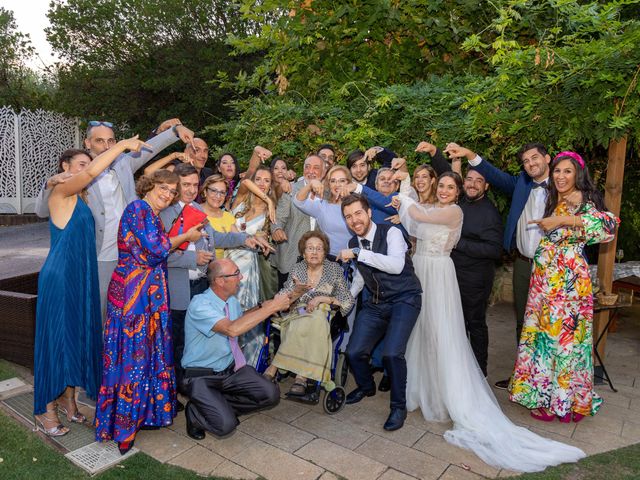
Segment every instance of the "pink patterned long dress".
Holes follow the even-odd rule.
[[[535,254],[523,329],[519,343],[514,371],[509,385],[510,399],[530,409],[541,407],[548,408],[554,415],[563,416],[571,412],[587,415],[595,415],[603,400],[593,391],[592,334],[593,304],[592,286],[587,262],[583,254],[584,245],[608,242],[613,239],[619,219],[609,212],[600,212],[589,202],[572,212],[565,203],[560,203],[554,212],[555,216],[580,215],[584,225],[579,228],[562,227],[547,233],[541,241]]]

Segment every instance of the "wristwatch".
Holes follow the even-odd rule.
[[[183,125],[179,123],[180,124],[177,124],[171,127],[173,132],[176,136],[180,136],[179,135],[177,131],[177,129],[180,125],[181,126]]]
[[[353,254],[357,258],[361,250],[361,248],[357,247],[351,249]]]

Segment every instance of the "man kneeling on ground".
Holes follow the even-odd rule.
[[[210,265],[208,273],[209,287],[204,293],[194,296],[188,308],[185,320],[185,346],[182,364],[185,370],[183,382],[184,391],[191,398],[185,409],[188,436],[198,440],[204,438],[205,430],[219,436],[229,435],[239,423],[237,416],[273,406],[279,402],[280,394],[278,386],[257,373],[253,367],[248,366],[238,344],[238,337],[277,312],[289,308],[290,300],[286,294],[278,295],[261,306],[244,313],[236,296],[242,276],[236,264],[228,259],[218,259]]]

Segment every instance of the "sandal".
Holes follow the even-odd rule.
[[[556,416],[546,411],[546,409],[542,408],[537,408],[532,410],[531,409],[530,415],[535,419],[540,421],[549,422],[556,420]]]
[[[66,427],[60,423],[59,419],[55,410],[51,411],[48,411],[44,414],[34,416],[34,431],[42,431],[46,435],[50,437],[58,437],[66,435],[70,430]],[[47,413],[56,416],[55,420],[51,418],[47,418]],[[49,425],[53,425],[48,428],[44,425],[48,423]]]
[[[67,408],[61,405],[61,401],[59,398],[58,403],[58,410],[63,414],[64,414],[69,422],[77,423],[81,424],[85,423],[87,419],[84,415],[79,412],[77,405],[75,405],[75,412],[72,414],[70,414],[70,409]],[[71,399],[74,405],[76,400]],[[65,402],[68,399],[64,399]]]
[[[288,395],[295,396],[302,396],[306,395],[307,386],[306,381],[301,381],[303,380],[296,379],[290,388]]]

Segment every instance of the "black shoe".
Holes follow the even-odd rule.
[[[399,408],[392,408],[387,420],[383,427],[387,431],[392,431],[400,429],[404,425],[404,421],[407,415],[407,410]]]
[[[143,425],[141,426],[140,426],[139,430],[148,431],[160,430],[160,426],[153,426]]]
[[[177,400],[176,401],[176,412],[181,412],[185,410],[184,404],[181,401]]]
[[[499,389],[506,390],[508,387],[509,383],[509,379],[505,379],[507,380],[502,380],[494,383],[495,387]]]
[[[185,415],[186,419],[186,427],[187,435],[191,438],[197,440],[201,440],[205,438],[205,433],[204,429],[198,427],[193,424],[188,411]],[[188,403],[187,408],[190,407]]]
[[[383,375],[378,385],[378,390],[381,392],[385,392],[390,391],[391,388],[390,379],[387,375]]]
[[[371,397],[375,395],[376,391],[375,390],[375,386],[373,391],[366,391],[358,387],[348,394],[346,398],[346,404],[354,404],[360,402],[363,398],[367,397]]]

